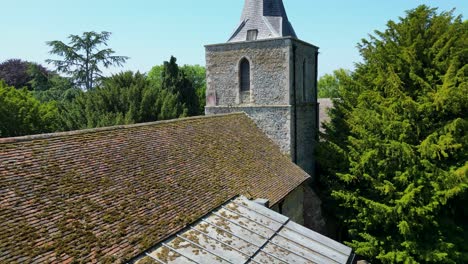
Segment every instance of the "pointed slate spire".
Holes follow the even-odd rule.
[[[241,19],[240,24],[227,42],[235,42],[251,40],[263,39],[292,36],[293,37],[297,37],[295,32],[291,24],[288,19],[282,0],[245,0],[245,3]]]

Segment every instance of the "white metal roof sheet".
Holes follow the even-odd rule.
[[[202,264],[221,263],[243,264],[248,263],[277,263],[281,264],[298,263],[315,263],[322,264],[348,263],[352,254],[352,249],[291,221],[286,217],[251,201],[244,197],[239,197],[214,211],[208,216],[169,239],[154,249],[146,253],[146,256],[135,261],[136,264],[159,263],[165,264],[198,263]]]

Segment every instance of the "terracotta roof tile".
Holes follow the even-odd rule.
[[[262,133],[244,113],[218,116],[184,119],[172,121],[17,138],[0,139],[0,263],[29,262],[65,263],[74,261],[96,263],[118,263],[129,259],[170,236],[238,194],[269,199],[273,206],[308,178],[307,174],[280,153],[279,148]]]

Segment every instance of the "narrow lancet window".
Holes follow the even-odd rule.
[[[307,100],[306,87],[307,89],[307,64],[306,60],[304,60],[302,70],[303,70],[302,75],[302,81],[303,81],[302,85],[302,89],[303,101],[306,102]]]
[[[240,65],[240,90],[243,91],[250,91],[250,65],[249,61],[245,58],[241,60]]]

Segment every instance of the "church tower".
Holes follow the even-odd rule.
[[[282,0],[246,0],[240,22],[226,43],[205,46],[206,50],[207,90],[207,104],[205,110],[207,115],[236,112],[244,112],[253,119],[256,123],[272,140],[278,144],[283,152],[291,156],[292,160],[310,174],[314,176],[314,148],[318,130],[317,79],[317,69],[318,47],[298,39],[294,30],[288,19]]]

